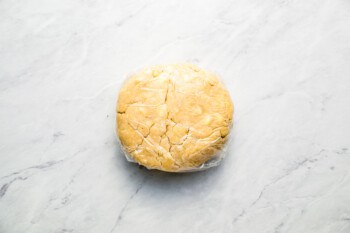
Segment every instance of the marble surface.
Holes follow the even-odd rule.
[[[350,1],[342,0],[211,1],[163,1],[159,0],[133,1],[54,0],[47,1],[1,0],[0,8],[0,233],[46,233],[187,232],[342,233],[350,233]],[[190,174],[169,174],[146,170],[126,161],[119,149],[114,132],[114,115],[117,92],[126,74],[147,64],[191,62],[219,73],[227,86],[235,103],[235,125],[228,155],[221,166],[202,172]]]

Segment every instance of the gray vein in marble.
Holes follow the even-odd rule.
[[[128,207],[130,203],[144,186],[147,180],[147,177],[145,177],[140,183],[137,187],[134,193],[132,193],[125,203],[121,209],[115,222],[113,226],[109,232],[110,233],[114,232],[122,220],[124,215],[127,210]]]
[[[36,165],[26,168],[20,170],[4,176],[2,177],[0,177],[0,180],[11,177],[12,176],[20,174],[29,170],[36,169],[40,170],[52,167],[53,166],[61,163],[65,160],[57,160],[55,161],[49,161],[45,163],[37,165]]]
[[[27,179],[29,177],[17,177],[8,182],[2,185],[2,187],[0,189],[0,199],[5,195],[10,185],[14,182],[18,180],[22,180],[23,181]]]
[[[232,223],[236,223],[239,219],[246,215],[249,210],[250,209],[256,205],[261,199],[265,191],[269,189],[269,188],[282,180],[286,177],[290,175],[294,172],[308,163],[313,163],[317,161],[318,161],[318,156],[325,152],[325,150],[323,149],[321,150],[310,158],[303,159],[302,161],[296,162],[296,164],[288,169],[287,169],[285,173],[276,179],[269,183],[264,186],[263,187],[258,196],[249,206],[248,208],[244,210],[239,214],[233,219]]]
[[[118,27],[120,27],[124,25],[130,20],[132,19],[139,14],[145,9],[148,7],[149,7],[150,3],[147,3],[145,4],[134,12],[128,15],[122,19],[118,21],[115,25]]]
[[[280,233],[281,231],[280,232],[281,229],[284,225],[283,221],[282,223],[281,223],[274,229],[274,233]]]
[[[83,148],[81,149],[72,155],[64,159],[58,160],[49,161],[38,165],[34,165],[9,174],[2,177],[0,177],[0,180],[11,177],[12,176],[20,174],[30,170],[42,170],[62,163],[68,161],[72,159],[78,155],[86,151],[87,149],[85,148]]]

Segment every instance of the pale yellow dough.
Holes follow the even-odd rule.
[[[130,76],[121,89],[117,105],[117,132],[124,151],[130,155],[136,162],[150,169],[156,169],[171,172],[183,171],[195,168],[216,156],[222,149],[227,139],[231,126],[233,114],[233,105],[227,91],[214,74],[203,70],[191,64],[175,64],[154,66],[144,69]]]

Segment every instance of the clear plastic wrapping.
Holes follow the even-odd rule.
[[[128,161],[137,163],[149,169],[156,169],[169,172],[191,172],[204,170],[218,165],[225,156],[232,126],[233,110],[233,105],[228,92],[215,74],[205,71],[191,64],[175,64],[154,66],[143,69],[129,76],[121,87],[118,98],[116,114],[116,133],[123,151]]]

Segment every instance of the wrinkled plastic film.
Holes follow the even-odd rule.
[[[232,118],[233,106],[227,91],[215,75],[206,72],[193,65],[178,65],[156,66],[141,70],[127,77],[119,92],[117,107],[116,135],[121,148],[128,161],[140,164],[149,169],[156,169],[171,172],[192,172],[204,170],[218,165],[225,156],[230,139],[230,132],[232,128]]]

